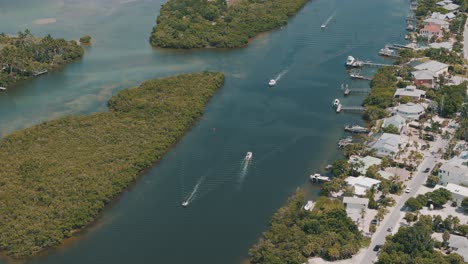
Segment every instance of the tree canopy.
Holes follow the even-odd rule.
[[[138,88],[122,90],[108,101],[110,111],[83,116],[70,116],[43,123],[7,136],[0,140],[0,248],[10,255],[17,257],[31,255],[45,248],[56,245],[63,239],[72,235],[73,231],[81,228],[92,221],[105,205],[137,178],[140,172],[158,160],[173,144],[177,142],[201,115],[207,102],[224,81],[224,75],[220,73],[204,72],[176,76],[143,82]]]
[[[63,39],[55,39],[48,35],[43,38],[34,37],[28,29],[23,32],[18,32],[18,36],[14,37],[8,36],[4,34],[0,34],[0,86],[8,87],[18,81],[32,77],[37,72],[56,68],[80,58],[84,55],[84,49],[78,45],[75,41],[67,41]]]
[[[287,264],[301,264],[307,261],[308,257],[318,256],[328,260],[334,260],[350,258],[353,254],[357,253],[360,248],[366,244],[365,240],[355,224],[347,215],[342,202],[321,197],[317,201],[312,211],[307,211],[302,208],[304,203],[305,195],[302,191],[298,191],[288,201],[285,207],[280,208],[274,215],[269,228],[263,235],[259,242],[252,247],[249,252],[250,259],[250,263]]]
[[[288,18],[296,13],[308,0],[272,0],[268,1],[258,0],[241,1],[233,0],[228,1],[222,0],[170,0],[162,6],[150,39],[152,45],[167,48],[202,48],[207,47],[228,48],[239,47],[247,44],[249,39],[254,37],[259,33],[271,30],[287,24]]]

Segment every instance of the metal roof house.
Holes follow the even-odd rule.
[[[410,103],[406,103],[408,104],[399,104],[401,105],[395,107],[395,112],[407,120],[418,120],[420,116],[424,114],[425,112],[425,108],[420,104]]]
[[[416,86],[407,86],[404,88],[398,88],[395,92],[394,97],[397,98],[406,97],[404,96],[409,97],[414,100],[420,100],[420,99],[425,97],[426,93],[426,91],[422,90],[416,88]]]
[[[400,135],[391,134],[387,133],[383,133],[380,137],[371,147],[371,148],[376,150],[377,151],[377,155],[382,156],[387,156],[394,157],[397,152],[399,151],[399,147],[402,142],[402,139]]]
[[[400,132],[402,128],[403,128],[406,122],[406,119],[405,119],[399,115],[393,115],[393,116],[386,118],[383,121],[382,127],[386,128],[387,127],[390,125],[391,125],[395,126]]]

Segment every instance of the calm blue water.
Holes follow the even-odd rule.
[[[314,198],[319,190],[306,182],[308,174],[321,170],[340,154],[335,146],[345,123],[361,122],[359,115],[336,114],[330,109],[333,98],[341,98],[340,85],[365,86],[367,82],[350,82],[343,65],[347,55],[383,62],[376,53],[387,43],[402,42],[408,5],[407,0],[319,0],[308,3],[286,27],[259,37],[246,48],[224,51],[176,51],[153,49],[148,45],[148,38],[162,0],[127,0],[0,0],[0,31],[11,34],[28,27],[37,35],[49,34],[74,40],[85,34],[92,35],[94,45],[87,49],[84,59],[56,72],[22,83],[0,95],[0,131],[1,135],[51,119],[71,114],[84,114],[106,110],[106,100],[121,89],[138,85],[143,80],[192,71],[213,70],[226,72],[226,83],[209,104],[202,120],[153,168],[144,174],[136,184],[122,195],[120,199],[101,215],[100,219],[76,238],[40,256],[29,259],[29,263],[224,263],[239,263],[246,257],[248,249],[265,229],[272,214],[298,186],[304,186]],[[55,17],[56,23],[38,26],[34,20]],[[185,210],[179,205],[197,187],[192,200]],[[362,97],[350,97],[343,100],[346,105],[360,104]],[[247,151],[253,151],[253,161],[247,165],[241,162]],[[268,88],[267,81],[283,73],[275,87]],[[332,13],[336,14],[324,31],[319,27]]]

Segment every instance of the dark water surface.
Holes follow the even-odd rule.
[[[121,89],[138,85],[143,80],[180,73],[204,70],[218,70],[226,73],[226,83],[209,104],[203,118],[159,164],[150,170],[112,206],[104,212],[98,221],[74,240],[43,255],[31,259],[29,263],[192,263],[196,264],[239,263],[246,257],[247,251],[265,229],[272,214],[298,186],[305,186],[313,198],[319,190],[305,182],[309,174],[320,170],[339,155],[335,145],[345,123],[361,122],[359,115],[335,114],[331,109],[332,99],[341,96],[339,87],[344,81],[353,86],[364,86],[367,82],[350,82],[343,65],[347,55],[383,62],[376,54],[386,43],[403,42],[404,18],[409,4],[402,0],[319,0],[308,3],[286,27],[259,37],[246,48],[224,51],[173,51],[153,49],[148,45],[148,37],[162,1],[142,0],[0,0],[0,31],[10,34],[29,27],[37,36],[49,33],[56,37],[76,39],[85,34],[92,35],[94,45],[87,49],[84,59],[56,72],[22,83],[0,95],[0,136],[40,122],[70,114],[84,114],[106,110],[106,100]],[[187,209],[183,209],[180,204],[196,188],[193,198]],[[55,24],[35,25],[36,19],[56,18]],[[359,104],[363,97],[344,98],[344,105]],[[253,151],[253,161],[247,165],[241,162],[247,151]],[[275,87],[268,88],[267,81],[283,73]],[[324,31],[319,27],[333,13],[337,13]]]

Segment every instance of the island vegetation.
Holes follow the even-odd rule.
[[[286,264],[301,264],[307,261],[307,257],[313,257],[317,256],[329,260],[337,260],[350,258],[369,242],[361,233],[355,224],[347,215],[342,202],[338,200],[334,200],[324,197],[319,197],[312,211],[308,211],[303,208],[305,197],[304,191],[298,190],[287,202],[286,206],[282,207],[273,216],[269,229],[263,235],[259,242],[250,249],[249,254],[251,263]]]
[[[82,36],[79,40],[79,42],[83,45],[90,45],[91,43],[91,41],[92,37],[88,35],[84,35],[86,36]]]
[[[170,0],[162,6],[150,39],[151,45],[166,48],[181,48],[185,49],[213,47],[220,48],[232,48],[246,45],[250,39],[262,32],[271,30],[287,24],[288,18],[294,15],[309,0],[271,0],[267,1],[257,0],[244,1],[240,0]]]
[[[91,222],[104,207],[108,203],[134,181],[140,172],[159,160],[170,147],[177,142],[201,115],[207,102],[224,81],[224,74],[212,72],[177,75],[176,76],[143,82],[138,88],[122,90],[108,101],[109,111],[83,116],[70,116],[43,123],[7,136],[0,140],[0,240],[0,249],[15,257],[28,256],[48,247],[56,245],[79,229]]]
[[[55,39],[48,35],[42,38],[34,37],[28,29],[23,32],[18,32],[18,36],[8,36],[3,33],[0,36],[0,87],[8,87],[21,80],[27,79],[45,72],[52,69],[57,68],[82,57],[84,53],[83,48],[74,41],[67,41],[63,39]]]

